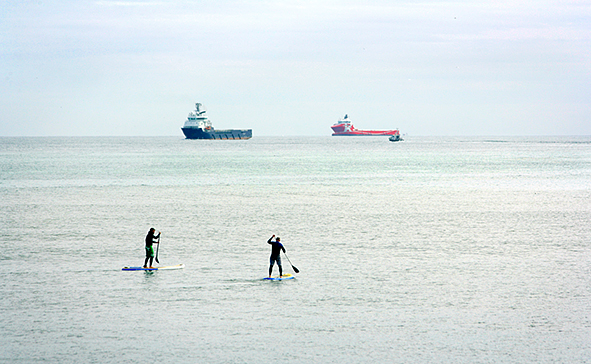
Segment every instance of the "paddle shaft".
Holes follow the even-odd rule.
[[[160,234],[158,238],[158,243],[155,259],[155,260],[159,265],[158,254],[160,243]]]
[[[284,254],[288,260],[293,269],[295,273],[299,273],[298,267],[297,269],[291,262],[289,258],[285,252],[284,253]]]

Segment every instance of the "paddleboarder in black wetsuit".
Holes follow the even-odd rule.
[[[158,240],[154,240],[159,238],[161,233],[159,232],[157,236],[154,236],[155,230],[154,228],[151,228],[148,233],[145,239],[145,245],[146,255],[145,262],[143,268],[152,268],[153,261],[154,257],[154,253],[153,244],[158,244],[159,242]],[[148,260],[150,264],[148,267]]]
[[[270,258],[269,278],[271,278],[273,267],[276,261],[279,269],[279,275],[282,276],[282,270],[281,259],[280,255],[281,251],[286,252],[284,246],[280,243],[280,239],[278,236],[273,243],[272,239],[276,236],[274,235],[268,240],[268,244],[272,244],[272,250]]]

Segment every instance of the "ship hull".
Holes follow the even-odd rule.
[[[366,130],[356,129],[348,119],[346,114],[345,117],[337,123],[330,127],[333,131],[333,136],[386,136],[399,135],[399,130]]]
[[[185,135],[186,139],[206,139],[229,140],[233,140],[248,139],[252,138],[252,129],[239,129],[217,130],[214,129],[210,130],[205,130],[201,128],[187,128],[183,127],[181,129]]]
[[[356,131],[342,132],[335,132],[331,135],[334,136],[382,136],[399,135],[399,131],[397,130],[386,130],[382,131],[372,130],[354,130]]]

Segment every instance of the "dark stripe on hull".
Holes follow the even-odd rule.
[[[248,139],[252,138],[252,129],[243,129],[221,130],[205,131],[200,128],[181,128],[184,134],[187,139],[208,139],[229,140],[233,140]]]

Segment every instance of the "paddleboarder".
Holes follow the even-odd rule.
[[[145,262],[143,268],[152,268],[153,266],[154,253],[153,244],[158,244],[160,240],[156,240],[154,239],[159,239],[161,233],[160,232],[155,237],[155,229],[151,227],[145,239],[145,245],[146,255]],[[148,267],[148,260],[150,265]]]
[[[277,263],[280,277],[283,275],[282,272],[281,258],[280,255],[281,251],[286,252],[284,246],[281,244],[279,236],[273,242],[272,240],[275,236],[274,234],[268,241],[267,243],[272,245],[272,250],[270,258],[269,278],[271,278],[273,267],[276,261]]]

